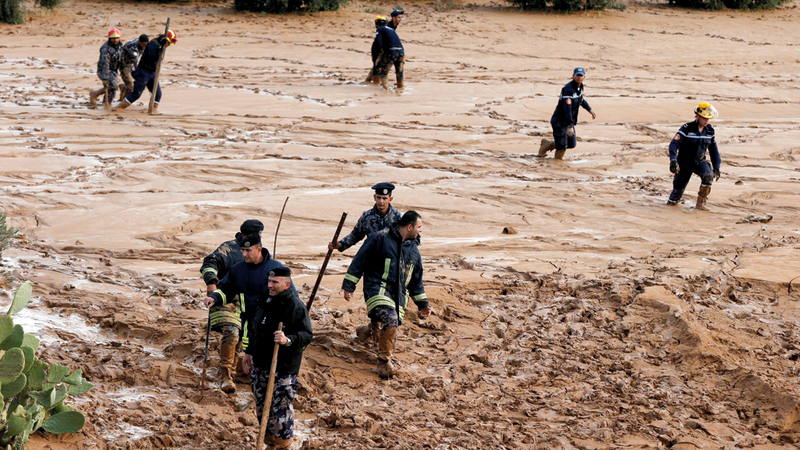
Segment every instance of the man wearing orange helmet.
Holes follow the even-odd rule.
[[[156,112],[161,98],[161,93],[160,84],[154,87],[157,66],[163,49],[177,42],[177,36],[174,31],[168,30],[166,34],[163,34],[152,40],[146,45],[141,57],[139,64],[133,74],[135,80],[133,91],[121,101],[114,106],[114,110],[124,110],[134,102],[139,99],[144,91],[145,87],[152,93],[155,88],[156,95],[153,112]]]
[[[720,178],[720,171],[721,159],[715,139],[715,132],[708,120],[718,117],[718,112],[712,105],[706,102],[700,102],[695,110],[695,120],[682,126],[672,140],[669,147],[670,171],[674,174],[673,185],[673,190],[666,205],[676,206],[682,195],[693,173],[701,177],[701,184],[698,194],[696,209],[701,210],[707,210],[706,205],[707,199],[711,189],[712,182]],[[707,160],[706,155],[710,155],[711,161]]]
[[[97,108],[97,98],[101,95],[105,94],[104,103],[110,103],[119,87],[117,76],[120,66],[121,34],[119,29],[114,28],[108,32],[108,40],[101,46],[97,69],[97,74],[103,83],[103,87],[96,90],[90,91],[90,108]]]

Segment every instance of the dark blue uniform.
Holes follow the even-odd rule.
[[[380,59],[377,64],[378,72],[378,76],[385,77],[388,75],[388,69],[390,65],[394,65],[396,73],[398,85],[402,85],[404,61],[404,49],[400,39],[396,32],[387,26],[383,26],[377,29],[373,47],[380,48]]]
[[[579,85],[573,80],[568,83],[562,88],[558,104],[550,121],[553,131],[556,148],[557,151],[575,148],[577,142],[576,138],[577,132],[571,138],[567,133],[568,127],[574,127],[577,123],[579,108],[582,107],[588,111],[591,111],[591,107],[583,97],[584,89],[584,84]]]
[[[682,126],[671,142],[669,148],[669,157],[671,161],[677,161],[679,168],[679,172],[675,174],[673,181],[673,190],[669,198],[669,202],[674,204],[680,200],[693,173],[701,177],[701,187],[710,187],[713,181],[715,173],[720,171],[721,160],[716,141],[714,128],[709,123],[700,132],[698,122],[696,120]],[[707,160],[707,153],[712,161]]]
[[[381,215],[376,206],[369,210],[363,212],[361,216],[358,220],[352,232],[338,242],[338,250],[342,252],[351,247],[357,243],[366,236],[367,238],[374,233],[390,227],[395,223],[399,221],[402,216],[401,212],[389,204],[389,208],[385,214]]]
[[[141,58],[137,67],[133,74],[135,81],[133,91],[124,99],[130,104],[139,99],[144,91],[145,87],[151,92],[153,92],[154,86],[155,73],[162,49],[162,46],[157,39],[153,39],[147,45],[142,53]],[[155,103],[159,103],[161,98],[160,82],[156,92]]]

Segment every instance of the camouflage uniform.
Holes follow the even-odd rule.
[[[284,439],[291,439],[293,435],[294,407],[293,402],[297,395],[298,380],[296,375],[276,373],[272,402],[269,412],[269,417],[266,430],[267,436],[274,436]],[[266,399],[270,373],[269,368],[262,368],[254,367],[251,372],[251,383],[255,399],[258,422],[261,423],[264,404]]]
[[[380,214],[376,206],[369,210],[363,212],[362,216],[358,220],[352,232],[338,242],[338,249],[342,252],[356,244],[362,239],[382,230],[390,227],[402,218],[402,213],[390,205],[388,211],[383,215]]]
[[[120,69],[122,78],[125,85],[125,91],[122,97],[133,91],[134,79],[132,74],[136,67],[140,56],[141,50],[139,46],[139,39],[137,38],[124,43],[120,52]]]
[[[237,355],[241,352],[242,348],[240,337],[241,323],[241,308],[238,295],[233,302],[223,305],[210,307],[211,323],[211,329],[222,333],[222,340],[220,348],[220,366],[225,373],[223,375],[226,379],[231,376],[237,364]],[[232,266],[243,260],[241,249],[235,239],[222,243],[214,252],[204,258],[201,273],[207,285],[218,285],[220,279],[225,277]],[[235,385],[229,381],[222,389],[232,392],[235,390]]]
[[[97,69],[97,75],[104,83],[103,91],[105,92],[105,83],[108,83],[108,89],[109,101],[114,97],[119,87],[117,73],[121,68],[120,55],[122,47],[121,42],[114,46],[109,39],[101,46]]]

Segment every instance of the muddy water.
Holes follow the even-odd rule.
[[[627,10],[567,15],[522,13],[497,2],[459,5],[448,13],[424,5],[405,5],[408,15],[399,30],[406,49],[406,90],[386,92],[364,84],[373,17],[389,5],[351,4],[337,13],[279,17],[232,13],[228,4],[118,5],[109,12],[79,0],[52,14],[35,13],[24,27],[0,26],[0,180],[2,206],[24,237],[2,256],[15,277],[35,281],[36,312],[52,319],[42,325],[44,360],[79,366],[98,387],[79,401],[91,419],[83,434],[62,440],[39,436],[32,448],[251,448],[256,430],[246,384],[231,398],[216,390],[216,352],[212,352],[209,392],[198,401],[206,312],[200,306],[199,262],[213,247],[230,238],[244,219],[257,217],[266,223],[269,247],[284,198],[290,197],[277,243],[277,258],[290,264],[303,296],[308,295],[341,211],[348,211],[348,228],[371,203],[370,186],[381,180],[396,183],[395,206],[421,212],[427,288],[438,316],[420,322],[412,313],[398,340],[398,360],[404,371],[396,380],[381,383],[371,371],[375,352],[352,341],[354,327],[365,321],[362,298],[345,303],[338,288],[354,250],[333,256],[312,317],[318,337],[307,351],[300,396],[297,448],[533,448],[794,448],[796,437],[797,290],[787,285],[799,272],[797,212],[799,118],[796,4],[773,12],[695,12],[654,4],[631,4]],[[180,39],[168,52],[163,71],[164,97],[158,117],[145,114],[147,96],[123,113],[88,109],[87,90],[99,86],[93,70],[105,30],[118,25],[127,39],[156,32],[169,15]],[[696,177],[677,209],[663,206],[672,184],[665,149],[699,100],[710,100],[722,114],[715,124],[723,160],[722,178],[713,185],[708,212],[694,212]],[[586,95],[599,118],[581,114],[578,145],[562,162],[534,158],[561,88],[576,64],[587,68]],[[768,223],[736,223],[752,214],[774,216]]]

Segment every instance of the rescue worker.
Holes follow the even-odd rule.
[[[119,29],[113,28],[108,33],[108,40],[100,47],[100,54],[97,66],[97,74],[104,86],[96,90],[90,91],[90,108],[94,110],[97,106],[97,98],[105,93],[104,104],[110,104],[114,97],[119,86],[117,74],[120,68],[121,33]]]
[[[389,27],[394,30],[396,30],[402,20],[402,16],[404,15],[404,11],[402,10],[396,9],[391,12],[391,21],[386,25]]]
[[[573,79],[562,88],[558,103],[550,122],[553,130],[554,141],[542,139],[537,157],[545,157],[548,151],[555,149],[555,159],[563,159],[567,149],[575,148],[577,143],[575,127],[577,123],[579,108],[582,107],[588,111],[594,120],[597,116],[583,96],[584,90],[585,68],[578,67],[573,70]]]
[[[156,74],[156,70],[161,53],[163,49],[177,42],[177,34],[173,31],[169,29],[165,35],[160,35],[148,43],[143,51],[139,64],[133,74],[135,80],[133,92],[129,94],[121,101],[115,105],[114,110],[124,110],[134,102],[140,98],[146,86],[151,93],[156,89],[156,97],[154,103],[154,113],[156,112],[161,98],[161,91],[160,86],[153,86]]]
[[[217,289],[207,296],[204,301],[207,307],[222,306],[234,301],[238,295],[241,313],[243,333],[242,344],[245,353],[249,344],[248,330],[252,325],[250,311],[254,309],[258,298],[268,296],[268,275],[271,270],[282,265],[279,261],[272,259],[268,250],[262,247],[260,234],[256,233],[246,235],[237,235],[236,240],[242,252],[243,260],[233,265],[223,279],[216,285]],[[296,293],[293,284],[291,289]]]
[[[240,337],[241,325],[241,308],[238,298],[234,301],[222,306],[213,306],[210,310],[211,331],[222,332],[220,351],[220,363],[222,383],[221,388],[223,392],[232,393],[236,391],[236,385],[233,379],[233,374],[237,365],[238,354],[241,350],[241,341]],[[264,227],[259,220],[251,219],[243,222],[234,240],[227,241],[222,244],[213,252],[204,258],[200,271],[207,288],[207,296],[217,290],[217,286],[233,266],[243,260],[242,252],[238,242],[241,237],[256,234],[260,235]]]
[[[372,319],[381,323],[382,327],[379,340],[379,363],[377,371],[382,378],[389,378],[397,372],[391,360],[394,352],[397,327],[401,326],[410,297],[419,309],[419,317],[424,318],[430,315],[431,311],[423,285],[423,269],[416,239],[421,230],[422,222],[421,216],[416,211],[407,211],[397,224],[374,234],[367,239],[352,261],[343,282],[344,298],[349,302],[360,279],[364,277],[364,293],[368,315]]]
[[[385,90],[389,90],[388,79],[388,71],[390,66],[394,65],[396,76],[398,89],[402,89],[404,85],[403,71],[404,67],[404,50],[400,38],[394,30],[386,25],[384,25],[377,28],[375,40],[377,45],[380,49],[380,54],[376,62],[377,74],[380,76],[381,84]]]
[[[380,16],[375,17],[376,36],[373,42],[371,48],[372,67],[366,79],[366,83],[370,83],[374,84],[378,83],[380,79],[377,68],[377,62],[381,52],[380,44],[377,38],[377,29],[388,24],[387,23],[386,17]]]
[[[263,420],[262,413],[267,395],[271,365],[275,344],[280,344],[277,361],[272,402],[268,409],[265,442],[269,448],[280,449],[290,449],[293,438],[294,407],[293,402],[297,395],[298,383],[297,379],[305,347],[312,341],[313,333],[307,308],[292,289],[291,272],[289,268],[279,265],[269,272],[269,295],[262,295],[257,300],[255,309],[249,310],[253,317],[253,326],[248,333],[251,337],[243,361],[243,368],[251,374],[251,382],[259,424]],[[279,322],[283,324],[282,330],[278,331]]]
[[[119,100],[121,101],[124,97],[133,92],[134,84],[133,72],[136,68],[141,53],[149,42],[149,38],[146,34],[142,34],[139,38],[131,40],[123,45],[120,54],[121,66],[120,70],[124,85],[124,87],[121,91]]]
[[[707,210],[706,204],[711,188],[712,182],[720,178],[721,159],[715,139],[715,132],[708,120],[718,117],[718,111],[709,102],[700,102],[695,110],[695,121],[684,124],[669,144],[670,172],[674,173],[673,184],[673,189],[669,197],[667,204],[674,207],[681,198],[688,183],[693,173],[701,177],[701,184],[698,194],[696,209]],[[710,157],[711,163],[706,158],[707,153]]]
[[[356,244],[362,239],[391,226],[399,221],[402,215],[400,211],[390,205],[393,199],[392,193],[395,187],[392,183],[382,182],[371,187],[375,191],[373,198],[375,202],[373,208],[364,211],[351,232],[335,244],[328,243],[328,249],[337,249],[342,252]],[[359,339],[368,345],[378,341],[380,332],[380,322],[374,319],[369,325],[357,327],[356,332]]]

